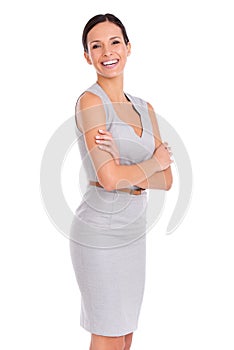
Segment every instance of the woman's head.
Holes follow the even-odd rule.
[[[87,39],[88,34],[93,27],[100,23],[106,22],[107,21],[112,23],[116,25],[121,29],[124,41],[126,45],[128,44],[129,40],[126,30],[123,24],[117,17],[112,14],[107,13],[107,14],[102,15],[102,14],[92,17],[87,23],[84,28],[82,37],[82,41],[85,53],[86,52],[88,52],[88,48]]]
[[[110,14],[106,14],[104,15],[99,15],[95,16],[88,21],[84,29],[82,39],[84,47],[84,55],[88,63],[94,66],[98,75],[102,75],[103,77],[110,78],[122,75],[127,60],[127,56],[129,56],[131,51],[131,46],[124,26],[118,18]]]

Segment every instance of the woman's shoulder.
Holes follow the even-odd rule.
[[[76,104],[76,110],[81,110],[92,107],[101,105],[102,103],[102,99],[96,94],[88,89],[87,88],[78,98]]]

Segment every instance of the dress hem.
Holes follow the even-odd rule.
[[[113,337],[124,336],[131,333],[135,332],[138,328],[136,326],[135,328],[128,331],[124,331],[116,333],[108,333],[108,334],[105,332],[100,332],[93,330],[92,329],[81,324],[79,325],[85,330],[92,334],[97,335],[109,337]],[[104,333],[106,334],[103,334]]]

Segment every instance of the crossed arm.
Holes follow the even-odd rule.
[[[129,165],[120,165],[113,155],[114,153],[117,154],[117,148],[115,143],[110,134],[106,129],[106,120],[104,107],[100,98],[89,92],[85,92],[77,102],[76,109],[76,118],[77,126],[81,129],[84,134],[85,143],[96,171],[98,179],[101,184],[105,189],[110,191],[116,189],[136,185],[142,188],[147,188],[169,190],[172,184],[172,174],[170,166],[168,166],[162,171],[162,162],[160,165],[155,156],[150,159],[140,163]],[[162,143],[155,114],[152,106],[148,103],[149,114],[152,122],[155,144],[155,151],[161,147]],[[103,140],[109,140],[109,148],[98,148],[102,141]],[[100,137],[101,142],[97,143],[95,138],[99,134],[99,129],[105,130],[101,139]],[[161,152],[161,160],[168,158],[168,155],[164,149]]]
[[[173,180],[172,173],[170,165],[168,168],[159,172],[156,172],[146,179],[138,183],[137,186],[138,186],[142,188],[147,188],[164,190],[168,190],[171,188]],[[156,115],[152,106],[148,102],[148,108],[151,121],[153,127],[153,131],[155,143],[155,149],[160,146],[161,142],[162,143],[158,124],[157,120]]]

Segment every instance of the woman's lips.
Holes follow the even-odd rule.
[[[102,64],[105,68],[109,69],[113,68],[118,64],[119,60],[117,59],[114,59],[110,60],[102,62]]]

